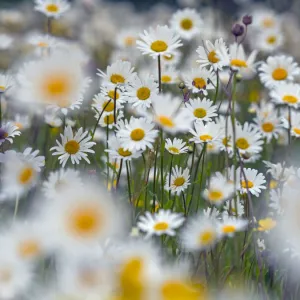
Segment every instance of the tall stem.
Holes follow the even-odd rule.
[[[109,154],[110,153],[106,152],[107,158],[107,189],[109,185]],[[108,145],[109,133],[109,127],[107,123],[106,132],[106,149],[109,149]]]
[[[0,92],[0,129],[2,126],[2,92]]]
[[[204,168],[205,156],[206,151],[207,143],[204,144],[203,152],[202,165],[201,174],[199,186],[200,190],[201,191],[197,194],[199,195],[197,199],[196,213],[197,211],[198,213],[199,204],[199,200],[201,192],[202,183],[203,179]]]
[[[288,120],[289,124],[288,137],[288,142],[290,146],[291,143],[291,133],[292,127],[291,112],[291,108],[292,107],[288,106]]]
[[[128,161],[124,162],[126,163],[126,167],[127,177],[128,190],[129,202],[132,203],[131,191],[130,176],[129,170]]]
[[[13,218],[13,222],[14,222],[17,216],[19,204],[19,194],[17,194],[16,197],[15,206]]]
[[[170,168],[169,173],[169,189],[170,187],[171,185],[171,176],[173,164],[173,160],[174,156],[172,153],[171,156]],[[169,190],[169,200],[171,200],[171,190],[170,188]]]
[[[121,159],[120,166],[117,178],[116,185],[116,190],[117,190],[120,178],[121,173],[122,171],[123,163],[123,159]]]
[[[163,132],[162,128],[160,133],[161,135],[161,154],[160,152],[161,158],[161,169],[160,167],[161,175],[160,173],[161,177],[161,199],[162,209],[164,205],[164,176],[163,172],[164,156],[164,141],[163,136]]]
[[[159,54],[158,57],[158,76],[159,88],[159,92],[160,94],[162,90],[161,81],[161,58]]]
[[[117,121],[116,114],[116,107],[117,93],[117,87],[115,87],[114,92],[114,123],[115,125]]]

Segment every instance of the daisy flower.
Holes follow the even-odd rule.
[[[173,142],[170,138],[166,139],[165,144],[165,148],[169,153],[173,155],[177,155],[188,152],[188,148],[189,149],[185,142],[181,139],[179,139],[175,137],[173,140]]]
[[[150,27],[149,32],[145,30],[143,34],[140,35],[140,40],[137,41],[137,48],[142,51],[143,54],[152,56],[154,58],[161,55],[170,55],[174,54],[174,51],[182,45],[178,35],[171,29],[167,25],[163,26],[157,25],[157,27],[155,28]]]
[[[122,147],[120,142],[119,139],[114,136],[113,135],[110,139],[109,137],[108,144],[109,148],[104,151],[108,152],[111,159],[114,160],[114,159],[121,160],[125,161],[130,160],[133,158],[137,158],[141,156],[142,152],[140,151],[134,151],[124,150],[124,148]]]
[[[163,55],[161,56],[162,64],[165,68],[165,70],[167,66],[168,67],[178,65],[178,64],[181,60],[182,54],[180,51],[174,51],[173,54],[169,55]]]
[[[273,30],[279,28],[281,25],[281,19],[275,11],[268,9],[259,7],[259,9],[254,10],[252,13],[253,17],[253,21],[252,26],[256,29],[264,31],[269,30]]]
[[[46,113],[44,117],[44,122],[53,128],[57,128],[61,126],[62,126],[63,122],[61,118],[57,116],[57,114],[55,112],[51,111],[47,113]]]
[[[237,195],[237,199],[236,204],[234,199],[230,200],[232,201],[227,201],[224,206],[224,210],[222,213],[223,216],[229,216],[240,217],[244,216],[244,205],[242,201],[239,197],[239,195]]]
[[[229,217],[223,217],[223,219],[224,220],[220,221],[219,228],[220,234],[224,236],[233,237],[236,232],[245,231],[248,224],[248,221],[243,219],[240,219],[235,217],[231,217],[227,216]]]
[[[236,143],[235,143],[237,148],[241,154],[249,153],[252,154],[259,153],[262,151],[262,147],[263,143],[262,136],[259,129],[254,125],[246,122],[243,126],[237,124],[236,129]]]
[[[260,231],[264,232],[268,232],[275,227],[276,227],[277,223],[276,221],[271,218],[266,218],[264,219],[260,219],[258,222],[258,226],[257,230]]]
[[[182,101],[179,97],[175,97],[169,93],[167,94],[159,94],[152,98],[153,115],[149,115],[147,116],[160,126],[165,131],[172,134],[179,132],[183,132],[187,131],[190,127],[192,120],[188,113],[183,109],[181,107]]]
[[[153,76],[148,76],[144,78],[140,78],[136,76],[131,82],[127,89],[126,94],[125,92],[126,99],[128,103],[132,104],[132,106],[140,109],[145,110],[151,106],[152,99],[158,92],[158,85],[155,81]]]
[[[118,110],[117,113],[117,117],[116,115],[117,120],[115,122],[115,117],[114,112],[111,112],[104,115],[104,113],[101,117],[99,121],[99,125],[102,127],[109,127],[109,129],[111,129],[115,127],[118,122],[122,119],[124,115],[122,110]],[[98,121],[99,115],[98,110],[95,116],[95,117]]]
[[[202,123],[199,122],[194,124],[196,130],[190,129],[190,132],[194,137],[189,140],[197,144],[202,143],[210,143],[212,142],[221,140],[221,129],[220,124],[213,122],[209,122],[204,125],[203,121]]]
[[[295,111],[296,112],[292,111],[291,115],[291,119],[290,124],[291,122],[291,135],[297,138],[299,138],[300,136],[300,113]],[[283,127],[287,129],[288,130],[290,130],[290,126],[289,122],[287,118],[282,118],[282,121]]]
[[[148,212],[145,213],[145,215],[139,217],[138,221],[137,226],[140,230],[147,233],[147,237],[154,235],[160,236],[163,234],[174,236],[176,235],[175,229],[179,228],[183,224],[185,219],[182,215],[177,213],[173,213],[169,210],[159,210],[158,212],[152,215]]]
[[[35,47],[35,51],[37,55],[40,55],[47,54],[49,49],[50,50],[55,49],[59,44],[58,40],[54,37],[47,34],[41,35],[43,34],[34,34],[29,37],[28,42],[31,45]]]
[[[174,84],[178,82],[178,71],[173,67],[172,66],[168,67],[162,68],[161,73],[161,80],[162,84]]]
[[[71,126],[66,126],[64,132],[65,133],[60,135],[62,140],[61,144],[58,140],[56,140],[57,146],[51,148],[50,151],[56,151],[51,155],[58,155],[58,158],[63,167],[65,166],[70,157],[72,164],[79,164],[82,158],[88,163],[90,163],[86,153],[95,153],[93,149],[89,149],[97,143],[93,142],[88,142],[91,140],[91,136],[87,136],[89,132],[83,132],[83,128],[81,128],[74,134],[73,134]]]
[[[18,153],[19,156],[24,160],[31,163],[38,172],[40,172],[42,167],[46,166],[45,165],[45,157],[43,156],[38,156],[39,152],[39,150],[33,150],[30,146],[23,151],[23,153]]]
[[[0,127],[0,145],[3,144],[6,140],[12,144],[13,142],[13,138],[21,135],[21,133],[18,129],[18,127],[14,125],[10,122],[6,122],[8,123],[2,125],[2,127]]]
[[[14,120],[10,122],[15,126],[16,126],[18,130],[22,131],[28,129],[30,126],[30,119],[28,115],[20,114],[15,114],[14,116]]]
[[[158,130],[154,129],[155,124],[144,118],[136,118],[132,117],[127,124],[125,123],[118,129],[116,135],[120,142],[124,150],[135,151],[146,150],[147,147],[151,149],[153,148],[153,144],[158,133]]]
[[[7,74],[1,73],[0,74],[0,93],[4,93],[5,92],[9,89],[14,85],[14,80],[12,76]]]
[[[282,55],[280,56],[269,56],[266,62],[262,63],[258,69],[260,73],[259,75],[262,82],[266,87],[271,88],[279,84],[289,82],[294,80],[294,77],[300,73],[300,70],[297,63],[295,62],[293,57],[289,56]]]
[[[218,230],[218,226],[216,222],[210,218],[208,218],[203,215],[199,215],[188,219],[184,228],[181,233],[181,240],[184,248],[188,251],[192,251],[209,250],[218,242],[220,238],[220,234]]]
[[[166,179],[165,186],[165,190],[169,191],[173,194],[181,195],[181,192],[185,191],[190,184],[190,180],[189,169],[187,168],[183,170],[181,167],[175,166],[167,176]],[[168,179],[171,177],[171,180]]]
[[[108,66],[106,70],[106,73],[98,69],[98,71],[97,75],[101,77],[102,83],[105,87],[107,85],[114,88],[118,85],[122,85],[127,84],[133,80],[135,78],[136,74],[133,67],[132,67],[130,62],[118,60],[114,63]]]
[[[48,180],[43,182],[42,190],[46,198],[52,200],[56,200],[60,193],[65,189],[73,188],[74,186],[78,186],[82,185],[82,180],[81,180],[79,172],[75,170],[71,169],[60,169],[60,170],[53,172],[50,173],[48,179]]]
[[[284,36],[280,30],[269,30],[267,31],[263,31],[258,34],[252,41],[253,42],[253,46],[259,50],[270,53],[271,52],[273,52],[277,50],[283,45],[284,41]]]
[[[118,48],[123,49],[135,49],[136,45],[136,42],[138,38],[138,35],[136,29],[133,29],[127,28],[121,30],[116,37],[115,42]]]
[[[101,114],[102,112],[102,117],[104,117],[113,113],[114,113],[114,110],[118,111],[121,107],[122,109],[122,104],[118,101],[113,101],[115,100],[111,99],[103,94],[102,93],[98,93],[98,94],[94,96],[93,101],[92,107],[94,107],[97,111],[95,117],[97,120],[99,116],[99,112]],[[116,104],[116,109],[115,106],[115,102]]]
[[[291,107],[297,108],[299,107],[300,99],[300,86],[299,84],[291,83],[282,83],[282,84],[274,86],[270,92],[270,96],[272,100],[274,103],[287,105]]]
[[[196,61],[199,63],[201,67],[206,67],[210,66],[217,70],[217,69],[222,70],[223,67],[229,65],[230,60],[228,52],[228,49],[225,43],[222,38],[215,40],[214,44],[208,40],[205,41],[205,47],[201,46],[199,46],[196,52],[198,53],[199,57],[200,58]]]
[[[195,9],[186,8],[182,10],[178,10],[175,14],[174,13],[170,21],[170,25],[172,29],[180,35],[180,37],[186,40],[190,40],[194,37],[200,33],[202,22],[200,15]]]
[[[201,91],[204,95],[208,95],[207,90],[215,89],[216,83],[216,75],[210,70],[205,69],[207,68],[196,68],[198,69],[193,69],[189,72],[182,75],[185,83],[186,87],[194,93],[198,93]]]
[[[248,189],[250,193],[258,197],[261,192],[261,190],[266,189],[265,183],[266,183],[265,177],[262,173],[258,173],[258,171],[254,169],[249,168],[245,168],[243,169],[245,176],[244,178],[244,176],[240,168],[240,167],[236,170],[237,174],[237,177],[239,185],[238,188],[241,192],[242,193],[247,193],[247,189]],[[245,179],[246,176],[247,182]]]
[[[34,9],[42,13],[48,17],[59,18],[66,12],[69,10],[70,6],[67,0],[34,0],[35,4],[35,5]]]
[[[289,177],[295,174],[295,171],[293,167],[287,167],[283,164],[280,163],[274,164],[268,161],[263,161],[264,165],[265,164],[268,169],[266,173],[268,174],[269,173],[275,180],[280,181],[287,181]]]
[[[263,137],[265,137],[268,143],[270,143],[273,137],[276,139],[278,138],[279,132],[281,126],[281,122],[276,115],[272,115],[265,118],[259,118],[259,117],[253,120],[257,123],[257,124]]]
[[[100,88],[101,94],[102,94],[107,98],[112,99],[114,102],[114,98],[116,98],[116,101],[122,104],[126,102],[125,92],[122,90],[118,88],[117,90],[112,86],[101,86]]]
[[[186,108],[190,113],[194,121],[197,123],[204,121],[205,122],[210,122],[213,118],[217,116],[217,106],[212,104],[214,103],[210,100],[205,98],[201,99],[199,98],[195,98],[197,99],[192,99],[187,102],[186,104]]]
[[[219,174],[218,176],[214,176],[210,179],[209,186],[208,188],[204,190],[203,195],[204,198],[209,202],[214,205],[219,206],[221,205],[233,195],[234,191],[234,185],[228,182],[226,178],[223,175]]]

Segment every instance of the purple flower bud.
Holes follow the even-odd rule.
[[[242,20],[243,24],[246,26],[250,25],[250,23],[251,25],[253,20],[252,16],[248,15],[245,15]]]
[[[240,24],[236,23],[233,26],[231,31],[234,36],[237,37],[242,36],[244,33],[244,26]]]
[[[190,97],[190,92],[188,92],[184,94],[184,103],[188,102]]]
[[[8,136],[6,131],[4,129],[0,128],[0,140],[3,140]]]

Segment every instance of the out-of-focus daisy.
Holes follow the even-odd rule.
[[[252,194],[258,197],[261,192],[261,190],[266,189],[265,183],[266,183],[265,177],[262,173],[258,173],[258,171],[254,169],[248,168],[244,168],[242,173],[240,167],[236,170],[237,174],[237,178],[239,183],[239,187],[238,188],[240,189],[241,193],[247,193],[247,189]]]
[[[284,36],[281,31],[277,30],[272,30],[268,31],[265,31],[261,32],[257,35],[255,39],[252,40],[253,46],[259,50],[266,52],[271,52],[275,51],[283,45],[284,40]]]
[[[180,62],[182,54],[180,51],[174,51],[173,54],[169,55],[161,55],[162,65],[166,67],[167,66],[172,66],[176,65]]]
[[[153,77],[151,76],[146,77],[142,79],[136,76],[131,82],[127,89],[126,93],[125,93],[127,101],[132,104],[133,107],[136,107],[145,110],[151,106],[152,99],[158,92],[158,86]]]
[[[118,101],[115,102],[115,101],[106,96],[101,93],[98,93],[98,94],[94,96],[93,101],[92,107],[96,108],[97,112],[95,116],[95,117],[97,120],[99,116],[99,112],[104,117],[113,113],[114,113],[114,110],[116,109],[116,111],[122,107],[122,104]],[[116,102],[116,108],[115,108],[115,104]]]
[[[137,41],[137,48],[142,51],[143,54],[149,55],[154,58],[160,55],[172,55],[176,49],[183,45],[182,44],[178,35],[171,29],[167,26],[162,26],[158,25],[157,27],[153,29],[152,26],[149,30],[149,32],[145,30],[143,34],[140,35],[140,40]]]
[[[64,132],[65,133],[60,135],[62,140],[61,144],[58,140],[56,140],[57,146],[51,148],[50,151],[56,151],[51,155],[59,155],[59,160],[63,167],[65,166],[70,157],[72,164],[79,164],[82,158],[88,163],[90,163],[86,153],[95,153],[93,149],[89,149],[97,143],[93,142],[90,142],[92,136],[88,136],[88,131],[83,132],[83,128],[80,128],[74,135],[71,126],[66,126]]]
[[[130,160],[133,158],[137,158],[140,157],[142,152],[140,151],[134,151],[124,150],[124,148],[122,147],[120,142],[119,139],[114,136],[110,138],[109,137],[108,144],[109,148],[105,151],[108,152],[111,159],[116,159],[125,161]]]
[[[138,37],[138,35],[136,29],[131,29],[125,28],[127,29],[122,29],[120,32],[116,37],[115,42],[117,46],[121,49],[135,49],[136,45],[136,41]]]
[[[134,151],[145,150],[147,147],[151,149],[153,148],[153,143],[159,131],[154,129],[154,123],[149,121],[144,118],[137,118],[131,117],[128,123],[123,125],[117,132],[117,137],[124,150]]]
[[[33,0],[35,1],[35,5],[34,9],[42,13],[48,17],[58,18],[62,16],[63,14],[69,10],[70,6],[70,5],[67,0]]]
[[[239,197],[237,197],[237,201],[236,202],[233,198],[231,201],[227,201],[224,206],[224,210],[222,214],[224,216],[231,216],[240,217],[244,216],[244,207],[243,203]]]
[[[159,235],[166,234],[172,236],[176,235],[175,229],[179,228],[183,223],[185,219],[182,215],[177,213],[173,213],[169,210],[159,210],[158,212],[152,215],[148,212],[145,213],[145,215],[139,217],[138,221],[137,226],[142,231],[147,233],[147,237],[154,235]]]
[[[217,106],[212,104],[214,103],[210,100],[205,98],[201,99],[199,98],[195,98],[197,99],[192,99],[187,102],[186,105],[187,110],[189,111],[193,119],[196,123],[204,121],[207,122],[211,121],[213,117],[217,116],[216,110],[217,112]]]
[[[265,118],[256,118],[255,121],[257,124],[263,137],[265,137],[268,143],[270,143],[273,137],[276,139],[278,138],[278,135],[280,127],[281,127],[281,122],[279,118],[273,115]]]
[[[155,96],[152,100],[153,111],[153,115],[148,116],[153,119],[153,121],[157,123],[165,131],[173,134],[177,132],[183,132],[187,131],[190,126],[192,119],[186,111],[181,108],[182,101],[179,97],[175,97],[169,93],[167,94],[160,94]]]
[[[188,8],[186,8],[182,10],[178,10],[175,14],[174,13],[170,21],[170,25],[172,29],[180,35],[183,39],[190,40],[198,34],[200,33],[202,22],[200,15],[196,10]]]
[[[136,75],[137,74],[133,72],[134,68],[132,67],[130,62],[125,61],[121,61],[119,60],[112,64],[107,67],[106,72],[106,73],[98,69],[98,71],[97,75],[101,77],[103,85],[113,86],[114,87],[118,85],[122,85],[127,84],[133,80]]]
[[[0,33],[0,49],[2,50],[6,50],[10,48],[11,48],[12,45],[14,40],[13,39],[10,35],[4,33]]]
[[[190,184],[190,180],[189,169],[187,168],[183,170],[181,167],[176,166],[171,170],[171,174],[168,174],[166,178],[165,186],[165,190],[169,191],[173,194],[181,195],[179,194],[184,191],[185,191]],[[171,178],[170,183],[169,180],[170,176]]]
[[[80,186],[82,183],[79,172],[75,170],[69,169],[60,169],[60,170],[53,172],[50,173],[48,178],[46,182],[44,180],[42,189],[45,196],[46,197],[51,200],[56,200],[60,193],[65,189],[71,188],[74,186]]]
[[[265,62],[260,65],[259,69],[260,73],[259,75],[262,82],[266,87],[271,88],[278,84],[289,82],[293,81],[295,76],[299,74],[300,70],[297,63],[294,61],[293,57],[289,56],[282,55],[280,56],[269,56]]]
[[[10,122],[16,126],[18,130],[22,131],[28,129],[30,126],[30,119],[28,115],[22,114],[15,114],[14,119],[14,120]]]
[[[217,242],[221,238],[219,233],[217,224],[210,218],[208,218],[203,215],[199,215],[195,217],[188,219],[186,225],[181,233],[181,237],[182,243],[184,248],[189,251],[193,251],[211,249]]]
[[[193,69],[189,72],[182,75],[186,86],[189,89],[194,93],[198,94],[201,90],[202,91],[204,95],[208,95],[207,90],[215,89],[216,83],[216,75],[211,71],[204,68],[199,68],[197,69]]]
[[[239,125],[236,126],[236,146],[241,154],[250,153],[258,153],[262,151],[262,145],[263,143],[262,136],[258,128],[252,124],[246,122],[243,126]]]
[[[227,200],[231,197],[234,191],[234,187],[233,184],[229,183],[227,179],[220,174],[222,176],[213,176],[210,181],[209,186],[208,188],[203,191],[203,197],[212,204],[219,206],[221,205]]]
[[[291,83],[285,83],[278,85],[274,86],[270,92],[270,96],[273,101],[277,104],[282,104],[287,105],[291,107],[297,108],[299,106],[300,100],[300,86],[299,84]]]
[[[291,130],[291,135],[297,138],[299,138],[300,136],[300,113],[298,112],[292,112],[291,114],[291,118],[290,122],[286,119],[287,118],[282,118],[282,121],[283,127],[289,130]],[[290,126],[290,125],[291,125],[291,129]]]
[[[235,217],[223,217],[223,219],[224,220],[220,221],[219,228],[221,235],[226,236],[233,237],[236,232],[243,231],[246,229],[248,222],[248,221],[243,219],[239,219]]]
[[[173,155],[178,155],[184,153],[186,153],[188,150],[189,149],[185,142],[181,139],[179,139],[175,137],[173,140],[173,142],[170,138],[166,139],[165,148],[167,151]]]
[[[18,154],[22,159],[31,163],[38,172],[40,172],[42,167],[44,167],[45,163],[45,157],[43,156],[39,156],[39,150],[33,150],[32,148],[28,147],[22,153],[18,153]]]
[[[168,68],[162,68],[161,73],[161,80],[162,84],[174,84],[178,82],[178,72],[175,68],[171,67],[166,67]]]
[[[50,51],[54,49],[59,45],[59,41],[54,37],[49,35],[34,34],[29,37],[28,43],[33,46],[35,47],[35,51],[37,55],[49,54],[48,53],[49,49]]]
[[[196,143],[209,143],[220,140],[221,138],[221,129],[220,124],[213,122],[209,122],[206,124],[198,122],[200,123],[194,123],[195,129],[196,130],[190,129],[190,133],[194,136],[189,140]]]
[[[56,128],[60,127],[63,123],[62,119],[58,117],[58,115],[52,111],[49,114],[49,112],[45,114],[44,119],[45,123],[52,127]]]
[[[265,164],[268,169],[266,173],[269,173],[275,180],[280,181],[284,181],[288,180],[289,177],[295,174],[295,171],[293,167],[287,167],[284,165],[280,163],[275,164],[268,161],[263,161],[264,165]]]
[[[4,143],[6,140],[12,144],[13,142],[13,138],[21,135],[21,133],[18,129],[18,127],[14,125],[10,122],[6,122],[8,123],[3,124],[1,128],[0,126],[0,145]]]
[[[197,50],[197,52],[199,56],[199,60],[196,61],[201,65],[199,66],[203,67],[212,66],[215,70],[219,69],[221,70],[224,66],[228,66],[230,61],[228,51],[228,49],[225,43],[222,38],[215,40],[214,44],[208,40],[205,41],[205,49],[203,46],[199,46]]]
[[[268,232],[269,231],[274,228],[277,224],[277,222],[271,218],[267,218],[263,219],[260,219],[258,222],[258,226],[257,230],[260,231]]]
[[[272,30],[277,29],[279,28],[281,23],[281,19],[275,11],[269,9],[263,8],[259,7],[261,8],[256,9],[252,12],[253,18],[253,27],[254,27],[259,30],[265,31],[266,30]]]
[[[5,92],[13,86],[14,82],[13,78],[12,76],[7,74],[1,73],[0,76],[0,93],[4,93]]]

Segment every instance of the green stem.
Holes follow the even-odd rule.
[[[106,152],[107,160],[107,187],[108,189],[109,181],[109,154],[110,153]],[[106,148],[109,149],[108,145],[109,131],[109,127],[107,123],[106,132]]]
[[[161,205],[162,203],[161,207],[163,208],[164,204],[164,176],[163,172],[164,156],[164,142],[163,135],[163,131],[162,128],[160,132],[161,136],[161,167],[160,169],[161,173]]]
[[[19,204],[19,194],[16,195],[15,210],[14,208],[13,222],[14,222],[17,216]]]
[[[204,168],[205,156],[207,143],[204,144],[204,145],[202,164],[201,176],[199,185],[200,191],[198,194],[197,204],[196,208],[196,212],[198,212],[199,204],[200,200],[199,202],[199,198],[201,194],[201,190],[203,178]]]
[[[120,178],[121,173],[122,171],[123,163],[123,159],[121,159],[120,166],[117,178],[116,185],[116,190],[117,190]]]
[[[128,190],[129,202],[132,203],[131,190],[130,177],[129,170],[128,161],[124,162],[126,163],[126,167],[127,177]]]
[[[171,154],[171,159],[169,173],[169,189],[171,185],[171,176],[173,164],[173,160],[174,156],[175,155]],[[171,188],[169,191],[169,200],[171,200]]]
[[[213,104],[215,104],[217,100],[219,89],[219,72],[217,69],[216,74],[217,78],[217,82],[215,96],[213,102]]]
[[[162,91],[161,80],[161,58],[159,54],[158,57],[158,77],[159,89],[159,93],[163,92]]]
[[[2,93],[0,93],[0,129],[2,126]]]

